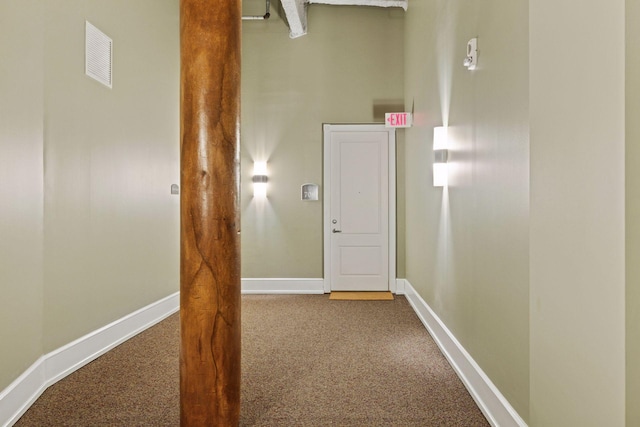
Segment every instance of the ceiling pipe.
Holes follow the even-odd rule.
[[[263,16],[259,15],[247,16],[242,16],[242,20],[265,20],[269,19],[270,15],[270,0],[265,0],[266,2],[266,12]]]

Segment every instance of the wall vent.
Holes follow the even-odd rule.
[[[86,20],[85,61],[85,74],[112,89],[112,63],[113,43],[112,39],[107,36],[102,32]]]

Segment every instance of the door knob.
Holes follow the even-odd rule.
[[[334,233],[340,233],[343,231],[334,228],[332,231]]]

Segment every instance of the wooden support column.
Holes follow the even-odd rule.
[[[180,365],[181,426],[238,426],[240,411],[240,353],[241,349],[240,298],[240,248],[238,196],[239,190],[240,49],[241,43],[241,0],[180,0],[181,71],[181,303],[180,319],[181,329]]]

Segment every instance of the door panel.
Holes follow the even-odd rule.
[[[382,257],[382,252],[379,247],[373,246],[342,246],[340,249],[340,260],[339,264],[341,269],[340,273],[343,275],[379,275],[381,271]]]
[[[337,137],[344,139],[336,144],[339,148],[338,158],[335,159],[340,165],[340,175],[336,177],[339,184],[338,188],[340,200],[338,216],[340,217],[343,231],[347,233],[362,234],[380,233],[381,212],[381,172],[381,147],[378,142],[351,142],[342,134]]]
[[[331,187],[330,198],[330,250],[331,290],[352,291],[383,291],[389,289],[389,160],[388,156],[389,136],[388,131],[351,131],[343,132],[335,131],[330,134],[331,154],[330,159]]]

